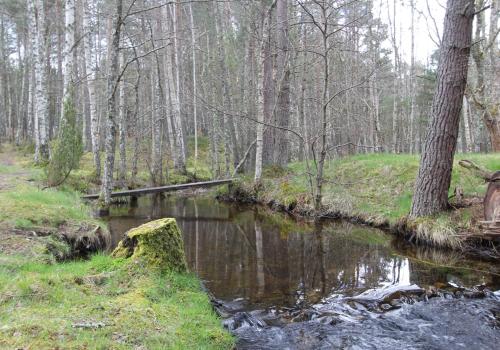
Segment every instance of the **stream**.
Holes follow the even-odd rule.
[[[457,253],[413,247],[382,231],[341,221],[313,225],[294,221],[285,215],[262,208],[220,203],[208,196],[195,197],[175,196],[144,196],[135,201],[113,206],[109,220],[112,249],[129,229],[156,218],[175,217],[182,231],[189,268],[199,276],[211,297],[214,306],[223,319],[224,326],[237,336],[238,349],[496,349],[500,340],[500,267],[495,263],[466,259]]]

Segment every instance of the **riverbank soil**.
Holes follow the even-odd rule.
[[[327,162],[325,168],[322,217],[344,218],[393,231],[405,235],[407,239],[429,245],[462,249],[475,249],[478,243],[490,246],[490,240],[482,234],[479,223],[483,218],[483,208],[482,203],[487,185],[472,173],[457,164],[460,159],[469,159],[491,171],[500,169],[500,154],[477,154],[457,155],[453,170],[449,196],[451,205],[451,209],[437,215],[411,220],[407,218],[410,208],[415,179],[418,168],[418,155],[368,154],[348,157]],[[286,168],[269,168],[264,171],[264,176],[259,186],[255,186],[251,177],[244,178],[241,182],[235,184],[230,193],[221,193],[221,198],[230,200],[262,203],[278,210],[283,210],[298,216],[313,216],[313,198],[311,194],[307,168],[304,162],[290,163]]]
[[[82,235],[92,233],[103,235],[107,232],[106,226],[91,217],[89,208],[79,199],[79,194],[70,188],[42,190],[43,170],[33,167],[29,158],[9,145],[2,145],[0,152],[0,349],[52,349],[56,348],[93,349],[116,349],[191,348],[224,349],[233,347],[234,340],[222,327],[195,275],[188,273],[176,273],[150,269],[141,264],[100,254],[93,255],[86,259],[75,259],[74,242],[63,239],[72,233],[76,240]]]

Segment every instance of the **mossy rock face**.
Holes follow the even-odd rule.
[[[126,238],[122,240],[112,254],[115,257],[142,259],[149,265],[162,269],[180,271],[178,272],[187,271],[187,266],[185,256],[182,236],[175,219],[171,218],[166,218],[152,221],[130,230],[126,234]]]

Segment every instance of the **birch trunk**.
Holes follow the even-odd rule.
[[[35,140],[35,163],[38,159],[39,153],[39,143],[38,130],[35,131],[36,109],[36,101],[35,94],[36,82],[35,71],[37,52],[36,47],[36,22],[34,2],[33,0],[27,0],[27,10],[28,28],[27,51],[29,55],[29,76],[28,99],[27,130],[28,138]]]
[[[192,69],[193,99],[193,110],[194,132],[194,173],[196,176],[198,153],[198,132],[197,109],[197,81],[196,58],[196,40],[194,24],[192,3],[189,3],[189,12],[191,35],[191,46],[192,56]]]
[[[470,125],[469,106],[468,100],[467,100],[466,96],[464,96],[463,101],[462,114],[463,112],[463,122],[465,138],[466,147],[465,152],[469,153],[473,151],[473,145],[471,137]]]
[[[153,185],[157,186],[162,183],[162,145],[161,138],[162,112],[163,108],[161,108],[162,100],[162,90],[160,77],[161,75],[159,64],[156,64],[156,74],[157,78],[155,79],[153,72],[155,72],[151,66],[151,75],[152,97],[154,101],[153,105],[152,118],[152,163]]]
[[[37,18],[36,29],[36,52],[37,50],[35,67],[36,87],[36,106],[37,108],[35,120],[35,133],[37,133],[38,145],[38,152],[35,152],[35,161],[48,161],[49,157],[49,132],[48,128],[49,110],[48,81],[47,61],[48,41],[48,36],[45,18],[45,12],[42,0],[33,0]]]
[[[134,94],[135,98],[134,110],[131,120],[132,125],[131,126],[133,131],[134,137],[134,141],[132,161],[131,170],[131,184],[134,186],[137,178],[138,168],[139,146],[140,141],[139,130],[138,112],[139,110],[140,97],[139,91],[141,74],[139,61],[135,61],[137,62],[137,74],[134,86]]]
[[[97,112],[96,89],[97,77],[95,64],[92,55],[92,42],[91,38],[93,33],[90,22],[91,14],[92,10],[86,0],[82,0],[81,2],[84,7],[83,12],[83,29],[84,33],[83,42],[83,48],[85,60],[85,65],[88,75],[85,79],[85,83],[87,87],[89,96],[90,122],[90,138],[92,146],[92,153],[95,171],[95,175],[98,180],[101,176],[101,157],[99,153],[99,116]]]
[[[180,4],[176,1],[172,10],[172,19],[174,35],[173,36],[173,54],[168,55],[170,59],[170,64],[167,65],[168,75],[167,79],[169,86],[172,108],[173,106],[172,121],[172,126],[175,145],[174,166],[180,173],[186,173],[186,155],[182,125],[180,94],[180,85],[179,48],[178,36],[180,31],[178,25],[178,17]],[[169,47],[166,52],[171,52]],[[175,68],[175,81],[174,78],[174,66]]]
[[[274,4],[267,10],[263,19],[262,30],[262,40],[260,44],[258,70],[257,86],[258,96],[257,120],[256,155],[254,181],[259,182],[262,176],[263,154],[263,140],[265,116],[266,109],[265,107],[267,103],[266,99],[265,84],[266,76],[270,74],[268,62],[270,60],[269,56],[270,48],[270,34],[269,29],[271,18],[271,12]]]
[[[276,119],[279,126],[286,128],[289,126],[290,106],[290,54],[288,46],[289,39],[288,16],[288,0],[277,0],[277,12],[278,45],[277,64],[278,74],[280,78],[280,82],[277,100],[277,115]],[[274,152],[274,157],[275,163],[281,166],[286,166],[289,156],[289,146],[287,132],[283,130],[276,130],[276,146]]]
[[[88,74],[85,78],[89,96],[90,116],[91,144],[96,178],[100,178],[101,174],[101,163],[99,149],[99,120],[97,108],[96,91],[96,85],[97,73],[91,50],[92,50],[92,43],[91,39],[93,31],[90,29],[92,28],[90,20],[91,16],[91,8],[86,0],[81,1],[84,8],[83,20],[84,36],[83,40],[84,46],[84,54],[86,69]]]
[[[221,112],[219,111],[221,123],[221,131],[223,136],[224,142],[225,168],[227,178],[230,174],[230,158],[231,148],[230,144],[232,138],[234,159],[236,161],[239,156],[237,150],[235,137],[234,124],[233,124],[231,129],[230,121],[233,119],[227,117],[226,110],[231,111],[231,102],[229,88],[228,84],[227,69],[225,61],[225,56],[226,56],[224,48],[223,32],[224,30],[220,18],[220,14],[218,10],[218,5],[216,5],[216,11],[214,11],[214,16],[216,17],[215,26],[217,41],[217,49],[218,47],[217,55],[220,73],[220,84],[223,96]]]
[[[100,197],[101,206],[105,212],[109,211],[109,207],[111,203],[111,193],[113,186],[113,173],[115,156],[116,120],[116,101],[115,96],[117,84],[119,83],[119,66],[118,62],[119,56],[119,46],[121,33],[122,17],[122,0],[115,0],[116,11],[114,25],[114,29],[112,37],[109,60],[109,70],[107,80],[107,105],[106,126],[105,149],[105,160]]]
[[[181,4],[179,0],[176,0],[173,9],[173,24],[174,34],[173,39],[174,43],[174,62],[171,67],[175,67],[176,80],[175,91],[175,110],[174,119],[176,135],[176,140],[178,151],[176,168],[179,172],[184,173],[186,172],[186,152],[184,138],[182,118],[181,97],[181,81],[180,50],[180,44],[179,37],[181,32],[180,28]]]
[[[119,84],[119,153],[120,157],[119,172],[119,180],[122,187],[126,186],[125,185],[126,177],[126,144],[127,122],[127,107],[126,103],[125,82],[122,80]],[[119,56],[120,66],[122,70],[125,64],[123,51]]]
[[[414,19],[415,5],[414,0],[410,0],[411,12],[411,48],[410,83],[410,121],[409,132],[410,154],[415,152],[414,132],[415,114],[416,105],[415,100],[416,91],[415,84],[415,26]]]
[[[9,111],[7,75],[8,73],[6,63],[7,62],[5,46],[5,27],[3,13],[0,13],[0,79],[0,140],[3,136],[8,134],[8,109]]]
[[[62,68],[63,78],[63,96],[61,108],[61,121],[60,126],[64,127],[63,123],[64,117],[64,105],[72,96],[70,91],[73,87],[75,75],[74,74],[74,54],[73,54],[75,43],[75,0],[65,0],[65,25],[64,48],[63,50],[64,60]]]

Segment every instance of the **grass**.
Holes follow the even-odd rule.
[[[235,344],[233,338],[222,329],[219,321],[212,310],[206,294],[201,291],[198,279],[193,275],[151,271],[140,265],[124,260],[115,259],[104,255],[95,255],[90,260],[49,265],[27,261],[21,257],[2,257],[0,271],[0,348],[22,348],[45,349],[63,348],[86,349],[129,349],[133,348],[162,349],[229,349]]]
[[[78,225],[89,224],[94,225],[99,224],[99,221],[92,219],[90,213],[90,208],[81,201],[79,194],[73,191],[67,190],[62,191],[53,189],[41,190],[35,186],[30,184],[20,184],[5,192],[0,192],[0,221],[19,228],[28,228],[36,226],[43,226],[56,228],[67,222],[71,222]]]
[[[0,154],[0,272],[0,349],[53,349],[58,348],[73,349],[229,349],[234,347],[234,339],[224,330],[196,276],[190,273],[176,273],[152,270],[139,263],[97,254],[88,260],[56,262],[55,256],[66,256],[69,246],[58,238],[63,229],[65,234],[74,227],[76,235],[84,234],[86,229],[103,224],[91,217],[89,207],[83,203],[71,183],[59,188],[42,190],[33,179],[43,179],[43,170],[34,167],[29,158],[10,148],[3,148]],[[76,176],[81,172],[91,176],[89,168],[82,168],[71,176]],[[46,236],[32,236],[34,231],[53,233]]]
[[[359,218],[366,222],[376,225],[386,225],[395,227],[405,220],[410,210],[415,178],[418,170],[419,162],[418,156],[405,154],[365,154],[327,161],[325,165],[325,182],[323,190],[323,203],[326,212],[336,213],[346,217]],[[312,212],[313,202],[308,181],[306,167],[303,162],[294,162],[279,171],[274,166],[265,170],[261,188],[256,190],[250,177],[244,178],[240,184],[239,189],[254,196],[258,201],[265,203],[274,201],[288,208],[296,208],[306,213]],[[476,208],[466,207],[410,222],[406,221],[410,230],[416,230],[420,239],[439,245],[455,246],[460,244],[459,234],[473,229]],[[480,165],[493,171],[500,169],[500,158],[498,154],[456,154],[450,189],[450,197],[456,188],[461,188],[466,198],[479,197],[484,195],[486,187],[483,180],[475,177],[467,170],[458,165],[458,160],[469,159]]]

